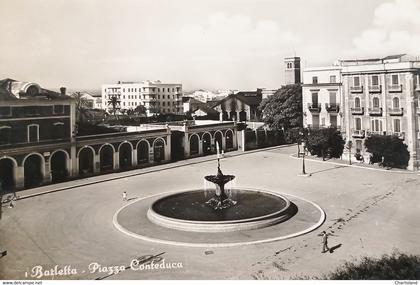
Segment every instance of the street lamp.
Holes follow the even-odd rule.
[[[349,140],[347,146],[347,147],[349,151],[349,165],[352,165],[351,158],[351,154],[352,144],[353,144],[351,140]]]
[[[311,175],[306,173],[305,160],[305,152],[306,144],[304,140],[304,135],[303,131],[301,132],[299,132],[302,149],[302,151],[300,151],[299,147],[299,143],[298,146],[298,153],[301,153],[302,155],[302,173],[299,174],[299,176],[305,176],[307,177]]]

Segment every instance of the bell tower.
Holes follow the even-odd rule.
[[[285,85],[296,84],[300,84],[301,82],[301,74],[300,61],[300,57],[288,57],[284,59],[285,65]]]

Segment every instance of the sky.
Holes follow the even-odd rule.
[[[159,80],[170,83],[183,83],[183,90],[204,89],[229,89],[252,90],[259,88],[279,88],[284,82],[284,57],[301,56],[303,67],[330,65],[338,59],[378,57],[392,54],[407,53],[420,56],[420,0],[175,0],[0,0],[0,78],[8,78],[39,83],[42,87],[54,89],[65,86],[71,89],[99,89],[101,84],[128,81]]]

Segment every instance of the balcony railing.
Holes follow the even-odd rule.
[[[370,85],[368,88],[369,92],[372,93],[380,93],[382,90],[381,85]]]
[[[386,135],[386,131],[372,131],[368,130],[367,132],[366,130],[366,136],[369,137],[373,135]]]
[[[351,111],[352,115],[363,115],[364,113],[364,107],[354,107],[350,109],[352,110]]]
[[[399,139],[404,140],[405,136],[405,133],[403,132],[392,132],[392,135],[397,136]]]
[[[374,108],[369,108],[368,111],[369,115],[374,116],[381,116],[382,114],[382,108],[376,107],[372,107]]]
[[[391,92],[402,92],[402,85],[400,84],[396,84],[398,85],[389,85],[388,87],[388,91]]]
[[[403,114],[403,108],[389,108],[388,111],[389,115],[392,116],[402,116]]]
[[[365,136],[365,130],[354,130],[353,128],[352,133],[352,137],[355,138],[364,138]]]
[[[350,92],[353,93],[363,93],[363,86],[351,86],[350,88]]]
[[[326,102],[325,107],[328,113],[329,112],[334,113],[338,113],[339,111],[339,104],[333,103],[327,103]]]
[[[320,112],[321,110],[321,105],[319,102],[318,104],[314,103],[308,103],[308,108],[310,112]]]

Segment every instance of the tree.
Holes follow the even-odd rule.
[[[89,105],[88,100],[86,100],[81,92],[76,92],[72,93],[71,97],[74,98],[76,107],[76,117],[79,122],[82,122],[89,117],[88,113]]]
[[[147,110],[145,106],[143,105],[139,105],[134,109],[134,113],[139,116],[141,115],[145,115],[147,114]]]
[[[116,95],[112,95],[108,100],[108,106],[111,106],[111,109],[114,116],[116,115],[117,110],[121,109],[120,108],[120,100]]]
[[[379,162],[382,167],[388,167],[407,168],[410,157],[410,152],[407,150],[408,146],[400,139],[396,136],[386,135],[372,135],[365,140],[365,146],[368,152],[371,153],[371,157],[372,163]]]
[[[272,129],[279,130],[284,130],[286,137],[290,137],[294,142],[298,138],[295,136],[288,135],[288,133],[297,133],[297,130],[302,127],[303,114],[302,107],[302,87],[298,84],[293,85],[286,85],[281,88],[273,95],[263,100],[258,108],[262,113],[264,122]]]
[[[345,142],[340,132],[335,128],[324,128],[311,130],[310,131],[307,136],[306,141],[307,149],[312,155],[316,155],[324,159],[327,155],[334,158],[338,158],[342,155],[344,148]]]

